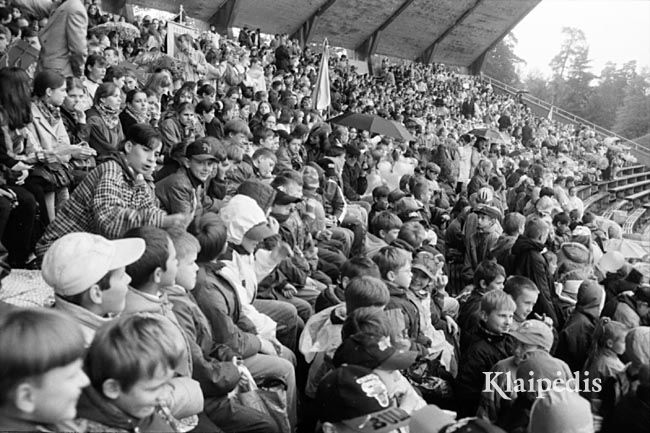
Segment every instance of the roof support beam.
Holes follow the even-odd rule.
[[[318,21],[318,18],[328,10],[332,6],[333,6],[336,0],[327,0],[324,4],[319,7],[313,14],[294,31],[291,35],[291,39],[298,39],[303,50],[309,40],[314,27]]]
[[[476,0],[474,4],[470,7],[462,14],[460,15],[458,19],[430,44],[416,60],[423,63],[431,63],[433,59],[433,54],[436,47],[439,43],[443,40],[457,27],[481,4],[482,0]]]
[[[367,59],[373,55],[376,51],[381,33],[397,18],[412,4],[414,0],[405,0],[398,9],[393,12],[372,34],[358,46],[355,50],[361,59]]]
[[[215,26],[216,30],[220,33],[227,33],[228,31],[233,25],[239,10],[241,3],[239,0],[227,0],[221,5],[208,21],[208,23]]]
[[[488,53],[504,38],[508,35],[517,24],[522,20],[536,7],[538,3],[533,3],[530,7],[526,8],[523,13],[519,15],[515,21],[496,39],[476,58],[468,68],[469,74],[475,75],[479,75],[481,71],[483,65]]]

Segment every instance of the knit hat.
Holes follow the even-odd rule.
[[[554,340],[553,333],[550,327],[540,320],[526,320],[514,331],[509,332],[512,336],[522,343],[536,345],[541,347],[550,352]]]
[[[44,281],[53,288],[56,294],[63,296],[72,296],[82,293],[101,280],[108,272],[131,264],[140,258],[144,252],[146,247],[144,240],[139,238],[130,238],[114,240],[108,240],[101,236],[83,232],[68,233],[54,242],[46,252],[43,260],[41,273]]]
[[[409,415],[404,411],[396,407],[392,407],[386,386],[379,377],[369,368],[353,365],[344,365],[328,373],[319,384],[316,394],[316,403],[320,421],[340,424],[350,431],[364,433],[388,433],[407,425],[409,421]]]
[[[634,365],[650,364],[650,327],[644,326],[640,326],[629,331],[626,336],[626,344],[625,357]]]
[[[590,403],[576,392],[565,390],[563,392],[551,391],[542,398],[536,399],[531,408],[528,430],[531,433],[593,433],[594,429]]]

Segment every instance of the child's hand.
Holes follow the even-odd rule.
[[[457,324],[452,317],[448,316],[444,316],[447,323],[447,328],[448,332],[452,335],[457,335],[459,332],[459,328]]]

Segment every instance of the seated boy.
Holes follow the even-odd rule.
[[[86,431],[95,432],[123,429],[145,432],[178,432],[178,427],[168,408],[173,400],[170,390],[173,386],[171,380],[183,356],[184,347],[177,344],[178,338],[182,338],[179,331],[172,325],[150,314],[137,314],[124,316],[103,326],[98,330],[86,356],[85,363],[85,370],[90,380],[90,385],[84,389],[78,404],[78,420],[86,424]]]
[[[390,295],[390,299],[387,305],[386,310],[394,328],[403,331],[402,337],[407,338],[411,341],[413,348],[423,354],[427,353],[431,342],[422,332],[420,325],[419,312],[417,298],[409,289],[412,277],[411,262],[411,254],[399,248],[389,246],[381,249],[373,259],[378,266],[382,279],[387,285]]]
[[[474,285],[469,296],[460,295],[460,308],[457,321],[458,325],[461,330],[460,346],[461,352],[465,349],[468,338],[477,328],[480,316],[480,310],[481,300],[484,294],[492,290],[502,290],[504,285],[506,273],[502,266],[491,260],[485,260],[479,264],[474,273]]]
[[[368,221],[371,222],[377,214],[383,211],[388,210],[389,207],[388,198],[390,191],[389,187],[385,185],[381,185],[376,187],[372,191],[372,198],[373,202],[371,206],[371,209],[368,215]]]
[[[250,371],[256,381],[262,381],[270,377],[282,378],[287,385],[287,401],[289,417],[295,422],[296,398],[295,370],[293,364],[295,357],[292,352],[280,344],[276,338],[260,335],[255,325],[244,313],[241,301],[236,288],[236,282],[232,280],[229,273],[224,273],[225,264],[217,259],[227,249],[227,227],[216,214],[206,214],[199,219],[195,235],[201,247],[197,259],[199,269],[196,284],[192,293],[210,326],[214,343],[226,345],[243,359],[244,364]]]
[[[528,319],[532,312],[535,304],[539,295],[539,291],[534,283],[526,277],[516,275],[508,278],[505,283],[503,290],[512,297],[515,302],[516,306],[512,328],[515,331],[519,326],[521,324]]]
[[[510,212],[505,216],[503,226],[503,232],[490,251],[489,257],[496,260],[502,266],[506,267],[510,254],[511,249],[519,235],[523,234],[525,222],[525,218],[522,214],[515,212]]]
[[[516,341],[513,355],[496,363],[489,371],[495,374],[495,383],[502,389],[506,390],[508,377],[512,379],[516,378],[517,368],[524,360],[536,358],[541,362],[549,361],[561,366],[559,379],[567,380],[573,376],[567,364],[559,359],[551,357],[550,352],[554,342],[553,327],[538,320],[526,320],[519,325],[518,329],[509,332]],[[516,392],[509,393],[510,400],[504,399],[495,390],[482,390],[477,416],[482,417],[502,426],[517,396]]]
[[[481,393],[485,381],[484,372],[489,371],[491,367],[499,361],[506,358],[514,353],[514,339],[508,334],[516,306],[511,297],[502,290],[491,290],[483,295],[480,306],[480,321],[477,331],[470,336],[466,350],[461,349],[458,375],[456,379],[455,393],[459,417],[472,416],[476,414]]]
[[[5,311],[0,318],[0,374],[0,431],[72,431],[77,430],[72,423],[77,415],[77,402],[82,389],[90,383],[82,369],[85,347],[84,336],[81,330],[73,321],[59,313],[44,309],[16,309]]]
[[[370,220],[369,229],[366,238],[366,253],[368,257],[373,258],[381,248],[387,246],[396,239],[399,233],[402,223],[401,219],[393,212],[386,210],[376,214],[372,220]]]
[[[346,320],[342,329],[342,342],[333,357],[333,363],[336,368],[344,364],[361,366],[372,369],[382,380],[386,386],[391,400],[396,401],[399,408],[410,414],[426,405],[425,401],[415,390],[405,377],[399,372],[409,368],[416,360],[418,353],[401,348],[402,341],[392,341],[390,336],[394,333],[389,324],[385,312],[375,307],[359,308],[351,313]]]
[[[175,343],[184,348],[181,354],[181,362],[176,364],[178,377],[173,377],[175,402],[176,406],[171,408],[174,415],[179,418],[189,417],[201,412],[204,404],[202,393],[197,391],[200,387],[197,381],[191,379],[192,375],[192,361],[189,347],[176,317],[172,310],[172,306],[164,293],[163,289],[174,285],[178,265],[175,248],[168,234],[164,230],[154,227],[146,226],[130,230],[124,235],[128,238],[139,238],[144,240],[146,244],[146,249],[143,255],[135,262],[126,267],[126,271],[132,280],[126,298],[124,313],[130,314],[139,313],[148,313],[153,314],[178,331],[173,335],[179,340]]]
[[[192,292],[195,288],[198,269],[196,262],[200,247],[198,240],[185,230],[168,230],[177,253],[178,267],[174,286],[163,288],[173,306],[173,310],[189,343],[193,365],[193,377],[200,382],[205,399],[204,409],[210,420],[225,431],[248,432],[277,432],[277,427],[269,416],[251,408],[244,406],[232,399],[228,398],[228,394],[236,388],[241,378],[243,366],[238,366],[238,355],[226,345],[215,343],[208,320],[197,304]]]
[[[330,285],[318,295],[315,305],[315,310],[317,313],[330,307],[337,306],[345,301],[345,291],[350,282],[355,278],[359,276],[369,276],[380,279],[380,274],[378,269],[376,263],[366,256],[356,256],[347,260],[340,269],[339,280],[339,285]]]
[[[177,172],[166,177],[156,183],[156,195],[160,202],[160,207],[169,213],[177,213],[192,214],[198,217],[205,211],[213,209],[214,205],[213,201],[206,193],[206,183],[211,176],[217,163],[226,160],[225,150],[220,146],[213,145],[214,139],[210,138],[201,138],[188,145],[186,149],[183,165]]]
[[[42,276],[45,282],[54,289],[56,299],[54,308],[71,318],[79,324],[84,334],[86,346],[89,346],[97,329],[121,313],[125,305],[125,298],[131,278],[125,271],[125,267],[139,259],[145,251],[145,242],[141,239],[108,240],[98,235],[80,232],[67,234],[53,243],[45,254],[42,265]]]

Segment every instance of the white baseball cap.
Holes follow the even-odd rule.
[[[103,278],[108,272],[128,265],[139,259],[145,251],[146,245],[144,240],[139,238],[130,238],[115,240],[110,240],[98,235],[82,232],[74,232],[63,236],[52,244],[44,256],[41,271],[44,281],[54,289],[55,293],[64,296],[73,296],[83,292]]]

